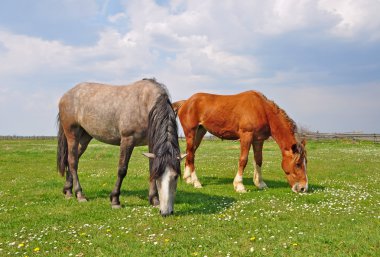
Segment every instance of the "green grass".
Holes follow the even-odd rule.
[[[118,148],[93,141],[80,161],[79,174],[84,192],[89,199],[88,203],[79,203],[74,199],[66,200],[62,193],[64,179],[57,174],[55,164],[56,142],[51,140],[0,140],[0,256],[308,256],[380,256],[380,145],[368,142],[334,141],[308,142],[308,170],[310,192],[306,194],[295,194],[290,190],[280,166],[280,152],[275,142],[266,142],[264,146],[263,177],[269,188],[262,191],[255,189],[252,180],[252,152],[244,177],[244,183],[249,192],[242,194],[234,193],[232,182],[236,172],[239,153],[239,143],[228,141],[204,141],[198,150],[196,162],[198,176],[203,185],[204,189],[196,189],[179,180],[174,215],[163,219],[148,203],[148,160],[140,153],[147,151],[146,147],[135,148],[130,164],[128,174],[123,184],[121,199],[123,208],[116,210],[110,208],[109,195],[116,180]],[[184,141],[180,146],[184,150]]]

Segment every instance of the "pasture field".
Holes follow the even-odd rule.
[[[93,141],[80,161],[79,174],[84,191],[89,200],[87,203],[79,203],[74,199],[66,200],[61,192],[65,180],[56,173],[56,142],[52,140],[0,140],[0,256],[209,256],[380,256],[380,145],[369,142],[335,141],[312,141],[307,144],[308,158],[309,194],[295,194],[290,190],[281,167],[281,155],[277,145],[272,140],[264,144],[263,177],[269,188],[261,191],[255,188],[252,181],[252,149],[243,181],[248,191],[244,194],[234,193],[232,182],[236,172],[239,153],[239,143],[231,141],[204,141],[198,150],[196,162],[198,176],[204,187],[196,189],[179,180],[174,215],[163,219],[148,203],[148,160],[140,153],[147,152],[147,147],[135,148],[129,167],[128,175],[124,181],[120,198],[123,208],[114,210],[110,208],[109,195],[115,182],[119,148]],[[185,149],[185,143],[181,140],[181,150]]]

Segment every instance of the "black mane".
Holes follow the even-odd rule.
[[[150,179],[152,180],[161,177],[168,165],[172,168],[180,175],[181,172],[180,167],[180,153],[178,137],[176,117],[174,112],[166,89],[163,85],[151,80],[153,82],[163,88],[165,93],[161,94],[157,99],[155,104],[149,114],[149,125],[148,130],[149,148],[149,152],[154,154],[155,158],[150,160]]]

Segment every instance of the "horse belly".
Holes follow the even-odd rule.
[[[239,136],[235,133],[231,131],[221,131],[217,133],[213,132],[209,132],[212,134],[215,136],[216,136],[222,139],[231,140],[235,140],[239,139]]]
[[[235,140],[239,139],[237,132],[231,129],[223,128],[219,127],[219,128],[211,126],[206,126],[203,124],[202,124],[208,132],[217,137],[222,139],[231,140]]]
[[[118,133],[116,129],[112,129],[108,128],[107,129],[103,128],[104,129],[98,128],[96,129],[90,128],[86,126],[82,126],[86,131],[89,134],[94,138],[99,141],[105,143],[115,145],[120,145],[121,137],[120,138],[120,133]]]
[[[209,132],[215,136],[220,138],[223,139],[231,140],[235,140],[239,138],[238,132],[234,122],[229,122],[229,118],[228,120],[224,115],[224,118],[218,119],[214,119],[215,115],[208,116],[204,115],[199,123],[201,125]]]
[[[121,137],[120,136],[120,132],[117,125],[118,122],[111,117],[115,116],[110,113],[106,114],[102,113],[98,113],[84,109],[79,112],[77,117],[79,125],[91,136],[99,141],[110,144],[115,145],[119,145]]]

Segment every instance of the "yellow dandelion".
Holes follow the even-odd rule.
[[[24,247],[24,243],[20,243],[19,245],[18,243],[18,248]]]
[[[40,250],[39,246],[38,248],[37,246],[36,249],[35,247],[33,251],[35,252],[39,252]]]
[[[167,243],[171,240],[167,238],[163,240],[165,241],[163,242]]]
[[[87,234],[83,232],[79,234],[81,235],[79,236],[85,236]]]
[[[198,256],[198,252],[195,252],[190,255],[194,256]]]
[[[298,246],[298,243],[292,243],[293,246]]]
[[[255,241],[256,239],[256,237],[254,236],[250,238],[250,241]]]
[[[107,233],[111,232],[111,229],[107,229],[106,231]]]

